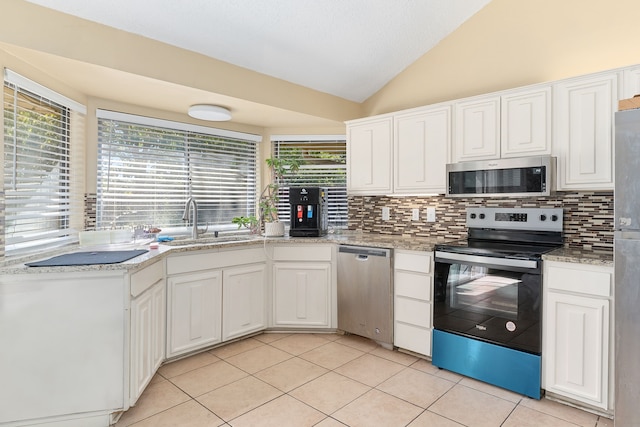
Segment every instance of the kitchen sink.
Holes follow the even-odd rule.
[[[160,242],[160,244],[171,246],[175,246],[208,245],[220,243],[220,244],[227,243],[231,243],[254,240],[259,240],[261,236],[247,235],[230,235],[226,236],[221,236],[217,237],[209,236],[201,238],[196,239],[188,238],[178,238],[172,241]]]

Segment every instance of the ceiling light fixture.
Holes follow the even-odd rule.
[[[188,114],[191,117],[202,120],[213,121],[227,121],[231,119],[231,113],[229,109],[222,107],[214,105],[204,104],[197,104],[189,107]]]

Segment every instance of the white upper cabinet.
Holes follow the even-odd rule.
[[[502,96],[501,105],[501,157],[522,157],[532,155],[551,154],[551,139],[552,135],[551,118],[551,87],[542,87],[531,90],[522,90],[511,92]]]
[[[640,66],[636,66],[624,70],[623,74],[624,82],[624,87],[622,99],[626,99],[634,97],[636,95],[640,95]]]
[[[555,84],[555,98],[554,152],[558,159],[558,179],[557,190],[590,189],[613,189],[614,176],[613,171],[613,113],[617,110],[619,73],[611,72],[570,79]]]
[[[369,195],[377,195],[392,194],[392,175],[391,171],[392,165],[393,119],[390,115],[377,118],[349,123],[347,127],[347,187],[350,194]]]
[[[500,96],[489,96],[456,103],[455,108],[454,161],[459,162],[486,159],[495,159],[500,157]]]
[[[449,158],[449,149],[451,141],[451,106],[445,105],[398,115],[394,116],[394,171],[393,188],[395,194],[438,193],[444,193],[446,184],[445,166]]]
[[[454,162],[481,160],[551,154],[551,133],[552,94],[550,85],[541,87],[520,89],[479,97],[457,103],[455,113],[455,133]]]

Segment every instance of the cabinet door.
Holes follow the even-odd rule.
[[[503,95],[501,102],[501,157],[517,157],[535,155],[551,155],[551,87],[515,92]]]
[[[613,113],[617,109],[618,93],[618,74],[607,74],[598,76],[572,80],[559,83],[554,87],[556,92],[554,150],[558,158],[558,190],[585,189],[613,189]]]
[[[169,301],[168,308],[168,328],[167,357],[171,357],[221,342],[221,329],[222,287],[220,271],[209,271],[199,273],[176,276],[168,278]]]
[[[266,325],[265,294],[265,264],[254,265],[225,269],[223,273],[222,308],[223,318],[222,323],[223,327],[222,340],[226,341],[249,333],[265,329]]]
[[[455,129],[454,162],[473,160],[492,159],[500,158],[500,96],[490,97],[455,103]]]
[[[416,113],[398,116],[394,118],[394,193],[444,193],[446,184],[446,176],[445,167],[449,159],[448,151],[451,144],[451,109],[448,105]]]
[[[608,401],[609,307],[609,300],[554,292],[547,292],[545,324],[545,379],[547,390],[608,410]]]
[[[353,194],[374,195],[384,195],[392,192],[392,118],[388,117],[381,119],[377,119],[363,123],[351,124],[347,126],[347,182],[348,192]]]
[[[330,327],[331,263],[291,263],[279,262],[274,264],[273,296],[274,312],[274,326],[299,327]]]
[[[131,301],[131,348],[130,391],[130,405],[133,406],[148,384],[164,359],[165,351],[165,320],[166,306],[165,302],[166,288],[164,279],[158,282],[144,293]]]
[[[640,67],[633,67],[624,70],[623,73],[624,82],[623,91],[623,99],[631,98],[635,96],[640,94]]]

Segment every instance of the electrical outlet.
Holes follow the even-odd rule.
[[[435,222],[436,220],[436,212],[434,207],[428,207],[426,210],[426,221],[429,222]]]
[[[419,208],[413,208],[412,211],[412,221],[419,221],[420,217],[420,212]]]
[[[383,221],[387,221],[390,220],[390,208],[388,207],[382,207],[382,219]]]

